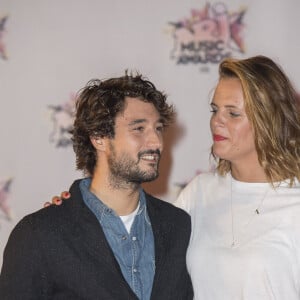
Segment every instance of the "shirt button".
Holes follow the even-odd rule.
[[[138,239],[134,236],[133,238],[132,236],[132,240],[135,241]]]
[[[135,269],[134,267],[133,272],[136,273],[137,271],[136,267]]]
[[[126,240],[127,238],[128,237],[124,235],[123,237],[122,235],[122,240]]]

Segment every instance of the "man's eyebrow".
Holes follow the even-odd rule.
[[[143,123],[147,122],[147,119],[136,119],[132,121],[127,125],[132,126]],[[163,124],[165,123],[163,118],[161,118],[157,120],[157,123],[161,123]]]
[[[145,123],[146,121],[146,119],[136,119],[132,121],[127,125],[132,126],[133,126],[137,124]]]

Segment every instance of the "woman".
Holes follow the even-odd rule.
[[[219,81],[216,87],[211,104],[212,115],[210,123],[213,141],[212,154],[218,163],[215,173],[199,175],[183,190],[176,203],[190,213],[192,220],[192,234],[187,255],[187,263],[194,287],[195,299],[231,300],[238,299],[286,299],[291,300],[300,298],[300,123],[299,103],[292,85],[281,69],[270,58],[258,56],[242,60],[227,59],[219,65]]]

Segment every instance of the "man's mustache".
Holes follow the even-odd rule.
[[[159,159],[161,155],[161,151],[158,149],[154,150],[146,150],[138,153],[138,157],[139,159],[144,155],[150,154],[148,155],[154,154],[158,155]]]

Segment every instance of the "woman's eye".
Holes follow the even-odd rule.
[[[228,113],[230,114],[230,116],[234,117],[238,117],[241,115],[239,113],[233,112]]]

